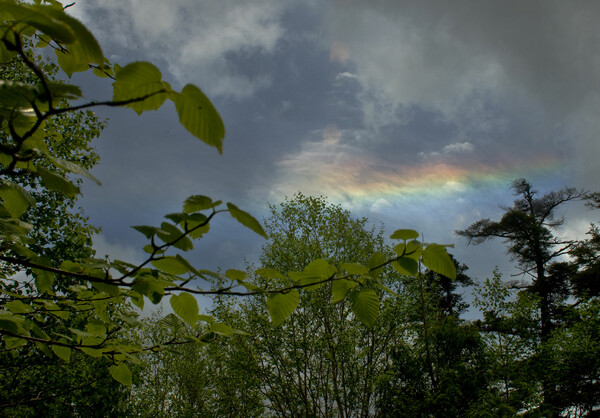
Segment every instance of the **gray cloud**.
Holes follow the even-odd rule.
[[[238,99],[247,98],[257,91],[270,85],[269,74],[259,74],[251,77],[244,73],[231,61],[231,55],[248,53],[272,53],[278,41],[285,33],[279,21],[285,8],[283,3],[275,0],[254,0],[239,2],[232,0],[211,1],[181,0],[166,2],[162,0],[104,0],[78,3],[73,12],[83,20],[99,35],[103,44],[134,50],[148,58],[160,62],[180,83],[191,82],[205,86],[205,90],[212,95],[220,95]]]
[[[328,18],[332,42],[347,44],[349,61],[354,65],[354,73],[362,89],[358,97],[361,101],[366,125],[376,127],[400,123],[397,116],[414,106],[441,112],[442,117],[457,124],[458,136],[479,136],[477,145],[488,146],[481,134],[512,126],[520,135],[503,139],[505,149],[513,147],[517,156],[527,147],[529,154],[545,148],[561,150],[567,157],[575,148],[578,160],[572,167],[580,183],[599,176],[598,165],[591,156],[598,155],[597,125],[600,85],[600,31],[597,23],[600,18],[600,3],[595,1],[457,1],[450,3],[439,0],[419,1],[375,1],[341,0],[334,3]]]

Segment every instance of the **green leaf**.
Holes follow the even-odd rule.
[[[170,299],[170,303],[175,313],[182,319],[191,326],[195,325],[198,319],[199,310],[197,301],[194,296],[188,293],[182,293],[179,295],[172,295]]]
[[[101,185],[101,182],[87,170],[72,162],[56,157],[47,154],[47,158],[56,166],[66,171],[83,176],[95,182],[96,184]]]
[[[215,318],[211,316],[202,314],[198,316],[198,320],[200,321],[207,322],[211,323],[215,321]]]
[[[73,197],[80,193],[79,188],[69,181],[61,176],[38,167],[38,174],[40,175],[42,184],[50,190],[61,192],[70,197]]]
[[[422,261],[425,266],[431,270],[441,275],[452,279],[456,279],[456,270],[454,265],[444,246],[433,244],[429,244],[423,252]]]
[[[399,273],[403,275],[414,276],[418,273],[418,262],[411,258],[403,257],[393,262],[392,263],[393,268]]]
[[[355,287],[358,283],[354,280],[342,279],[335,279],[332,284],[332,303],[336,303],[344,299],[349,290]]]
[[[240,209],[235,205],[231,203],[227,203],[227,206],[232,217],[245,226],[263,237],[268,238],[266,233],[261,225],[253,216],[246,212]]]
[[[15,301],[11,301],[4,304],[4,307],[11,312],[17,314],[28,313],[33,311],[34,310],[32,306],[24,303],[18,300],[13,300]]]
[[[188,215],[185,213],[171,213],[164,216],[167,219],[172,221],[173,223],[178,224],[183,223],[188,219]]]
[[[114,284],[107,283],[101,282],[94,282],[93,281],[92,286],[99,291],[102,292],[106,293],[112,296],[118,296],[120,293],[120,289],[118,285]]]
[[[267,300],[267,307],[270,314],[273,326],[277,326],[280,324],[291,315],[298,305],[299,301],[299,293],[295,288],[286,293],[277,293],[269,294]]]
[[[16,316],[12,316],[8,317],[4,316],[5,317],[0,317],[0,330],[6,330],[14,334],[18,334],[28,336],[29,334],[23,327],[24,318]]]
[[[396,297],[400,296],[398,294],[398,293],[391,289],[385,285],[380,283],[374,283],[374,285],[380,288],[386,292]]]
[[[171,224],[166,222],[162,222],[160,228],[156,232],[157,237],[166,243],[169,243],[174,241],[183,235],[183,232],[175,226]]]
[[[325,280],[333,276],[336,271],[335,267],[331,266],[325,259],[317,259],[308,264],[302,272],[290,272],[289,275],[296,283],[304,287],[305,290],[315,290],[325,285]],[[314,286],[305,286],[313,284],[314,282]]]
[[[143,310],[144,308],[144,299],[142,295],[136,291],[131,290],[128,294],[129,298],[131,299],[132,303],[140,309]]]
[[[27,345],[28,341],[24,339],[8,336],[3,336],[3,340],[5,348],[5,349],[9,350],[20,347],[26,345]]]
[[[394,232],[390,237],[392,239],[398,239],[405,240],[416,239],[419,237],[419,233],[416,231],[408,229],[399,229]]]
[[[27,209],[31,205],[35,203],[35,200],[24,188],[17,184],[8,182],[0,185],[0,197],[3,201],[3,205],[13,218],[18,219]]]
[[[371,256],[367,265],[370,271],[370,276],[376,279],[382,271],[382,267],[375,268],[382,265],[387,261],[387,257],[383,254],[378,252],[374,252]]]
[[[81,72],[85,71],[89,69],[89,65],[85,63],[81,62],[74,56],[68,53],[57,50],[56,53],[58,63],[62,70],[70,77],[76,72]]]
[[[219,114],[210,101],[198,87],[189,84],[185,86],[180,94],[171,94],[172,99],[175,103],[180,122],[187,130],[195,136],[209,145],[214,146],[222,153],[222,144],[225,134],[225,128],[222,120]]]
[[[256,275],[264,277],[266,279],[285,279],[285,276],[277,270],[269,268],[260,268],[255,271]]]
[[[42,294],[50,290],[53,283],[55,279],[55,275],[47,271],[41,270],[33,270],[35,278],[36,287],[39,293]]]
[[[373,326],[377,318],[379,310],[379,299],[375,291],[368,289],[364,289],[354,297],[352,304],[352,310],[357,319],[369,327]]]
[[[234,329],[230,326],[226,324],[222,323],[211,323],[210,327],[210,331],[214,332],[218,334],[226,336],[230,336],[234,333]]]
[[[191,213],[214,208],[212,199],[208,197],[200,195],[194,195],[189,197],[185,200],[183,209],[185,213]]]
[[[84,353],[94,358],[101,358],[103,355],[103,351],[99,349],[95,349],[87,347],[81,347],[80,350]]]
[[[418,261],[420,259],[423,252],[423,246],[419,241],[413,240],[414,241],[407,242],[406,245],[405,256],[413,259]]]
[[[356,263],[343,263],[341,266],[344,270],[350,274],[357,275],[367,275],[369,272],[368,268],[360,264]]]
[[[143,234],[149,239],[150,239],[160,231],[160,228],[145,225],[141,225],[139,226],[132,226],[132,228]]]
[[[159,303],[162,298],[164,294],[164,288],[171,283],[166,281],[157,279],[153,277],[144,276],[140,276],[135,278],[132,285],[132,289],[141,294],[147,297],[155,304]]]
[[[24,4],[15,4],[4,1],[0,3],[0,11],[7,12],[12,15],[15,21],[25,23],[49,36],[59,42],[66,43],[71,43],[76,40],[76,36],[68,26],[60,22],[56,22],[52,17],[45,13],[50,8]]]
[[[230,269],[225,272],[225,276],[231,280],[242,281],[246,279],[246,272],[240,270]]]
[[[123,362],[117,365],[113,365],[109,367],[109,371],[112,377],[118,382],[126,386],[132,386],[132,375],[128,367]]]
[[[92,34],[81,22],[67,14],[62,10],[47,6],[44,10],[46,14],[65,25],[72,31],[75,36],[75,41],[68,44],[69,55],[79,62],[87,64],[91,63],[101,65],[106,61],[99,44]]]
[[[332,266],[324,259],[317,259],[308,264],[305,268],[303,272],[309,275],[323,279],[328,278],[332,276],[336,273],[336,269]]]
[[[164,258],[158,259],[152,261],[152,265],[157,268],[169,274],[176,275],[184,274],[189,272],[188,266],[181,262],[179,258],[171,256],[165,256]]]
[[[56,345],[51,345],[51,350],[61,359],[67,363],[70,363],[71,349],[67,347]]]
[[[113,84],[113,101],[126,101],[140,99],[141,100],[123,105],[132,109],[140,115],[143,111],[152,110],[156,110],[161,107],[167,97],[166,93],[172,91],[168,83],[162,81],[162,76],[157,67],[150,63],[146,62],[135,62],[125,66],[116,72],[116,80]]]

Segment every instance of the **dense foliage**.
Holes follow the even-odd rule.
[[[100,182],[87,170],[98,160],[88,141],[99,133],[103,124],[88,111],[97,106],[128,107],[138,113],[159,109],[166,101],[174,103],[180,122],[193,136],[221,151],[225,130],[217,110],[199,88],[188,83],[181,91],[175,91],[151,62],[135,62],[122,66],[108,62],[92,33],[80,22],[68,15],[58,0],[27,2],[0,0],[0,61],[3,77],[0,83],[0,224],[2,275],[0,279],[0,349],[3,365],[2,409],[9,415],[63,414],[106,415],[117,411],[120,404],[111,391],[120,384],[130,387],[138,376],[135,372],[152,353],[181,346],[202,346],[224,337],[245,334],[232,327],[228,317],[200,315],[196,295],[256,297],[267,309],[270,327],[280,325],[295,311],[304,295],[328,290],[336,302],[349,303],[351,314],[369,329],[375,328],[384,293],[394,294],[381,273],[390,265],[405,275],[418,277],[421,265],[453,279],[455,267],[443,246],[418,242],[418,233],[412,230],[398,230],[390,237],[400,243],[391,251],[354,254],[357,258],[327,261],[329,254],[313,252],[292,268],[272,266],[248,272],[233,270],[214,272],[193,266],[182,254],[193,249],[195,240],[203,239],[216,215],[226,213],[261,236],[268,236],[259,222],[235,205],[195,194],[185,201],[181,212],[168,214],[159,226],[144,225],[133,227],[148,239],[146,260],[137,265],[121,260],[95,259],[89,240],[95,229],[73,206],[79,191],[77,176]],[[175,314],[163,319],[160,326],[168,331],[164,339],[136,339],[134,330],[139,324],[135,307],[142,309],[146,300],[158,304],[166,295]],[[89,71],[112,84],[113,97],[107,101],[85,101],[78,86],[62,80],[82,71]],[[39,49],[47,55],[54,51],[56,65],[37,58]],[[108,374],[116,381],[105,382]]]
[[[380,271],[383,282],[393,291],[380,294],[380,311],[377,321],[369,328],[351,312],[352,298],[339,299],[326,287],[335,285],[335,281],[300,297],[299,305],[289,319],[276,327],[268,319],[267,305],[258,298],[234,302],[230,299],[216,299],[211,315],[250,334],[213,342],[207,350],[192,345],[146,359],[129,401],[135,410],[144,409],[157,416],[214,414],[220,416],[306,416],[491,417],[523,415],[533,417],[568,416],[595,416],[600,408],[599,390],[600,366],[600,301],[594,287],[584,288],[584,283],[597,283],[598,239],[596,227],[592,227],[589,240],[566,242],[556,237],[547,242],[568,244],[573,258],[545,266],[551,274],[562,271],[563,289],[570,297],[552,295],[552,332],[542,340],[542,302],[535,280],[507,281],[498,272],[478,285],[467,274],[467,267],[455,261],[457,278],[450,278],[425,269],[408,276],[400,265]],[[290,271],[310,257],[324,257],[334,266],[348,259],[360,259],[375,250],[385,254],[391,251],[380,233],[367,227],[367,219],[354,219],[349,212],[322,199],[298,195],[272,208],[272,216],[264,221],[269,235],[260,259],[261,267]],[[164,320],[150,318],[136,338],[158,342],[165,329]],[[471,308],[462,296],[470,285],[476,298]],[[518,179],[515,184],[525,184],[534,197],[536,193],[528,183]],[[265,278],[258,276],[251,282],[260,285]],[[475,308],[483,319],[466,320],[476,315]]]

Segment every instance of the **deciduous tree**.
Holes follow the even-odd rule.
[[[390,263],[402,263],[410,269],[420,261],[428,267],[447,276],[455,275],[454,268],[443,246],[422,244],[412,240],[415,231],[399,230],[391,237],[401,241],[391,259],[375,252],[366,266],[358,263],[337,267],[322,259],[312,260],[298,271],[286,273],[263,269],[249,277],[278,278],[279,286],[254,284],[243,271],[228,270],[223,274],[192,266],[181,254],[193,249],[194,240],[201,239],[216,216],[226,213],[260,235],[266,236],[264,229],[251,215],[234,205],[196,194],[186,199],[181,212],[168,214],[159,226],[144,225],[134,227],[147,238],[146,259],[137,265],[121,260],[94,259],[91,254],[67,254],[59,265],[47,255],[58,250],[59,235],[53,225],[45,232],[28,221],[27,211],[36,204],[36,193],[55,192],[67,197],[77,196],[79,189],[70,176],[77,175],[96,181],[81,161],[77,163],[61,156],[60,117],[99,106],[126,107],[138,113],[159,109],[166,102],[174,103],[181,124],[194,136],[221,151],[225,130],[222,120],[210,101],[198,87],[189,84],[177,92],[164,80],[158,68],[147,62],[135,62],[122,66],[108,62],[95,38],[82,23],[67,14],[60,3],[54,0],[36,1],[32,5],[0,0],[0,63],[5,64],[20,58],[33,80],[5,79],[0,85],[0,231],[3,249],[0,259],[7,269],[26,271],[28,277],[21,282],[5,275],[3,282],[0,328],[2,349],[17,356],[24,350],[37,350],[43,358],[66,365],[80,355],[107,361],[109,374],[123,385],[132,385],[132,375],[128,365],[137,362],[141,353],[190,342],[202,345],[219,334],[232,335],[236,331],[208,316],[200,316],[195,295],[266,296],[269,314],[274,324],[282,323],[297,308],[300,292],[329,285],[336,299],[350,298],[353,312],[363,323],[372,325],[377,317],[379,298],[376,289],[386,289],[375,273]],[[147,346],[131,344],[123,335],[128,325],[137,323],[133,304],[142,309],[146,300],[158,303],[166,296],[170,296],[170,303],[176,315],[191,327],[161,344]],[[55,51],[61,74],[70,77],[74,72],[90,71],[112,83],[113,98],[106,101],[84,101],[79,87],[70,83],[53,81],[46,68],[30,57],[27,46],[34,41],[37,47]],[[23,187],[20,178],[31,178],[31,187]],[[69,321],[71,317],[81,318],[76,324]],[[44,236],[52,237],[48,243],[41,242]],[[6,288],[7,281],[17,288]]]

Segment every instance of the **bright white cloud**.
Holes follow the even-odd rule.
[[[474,145],[468,142],[464,142],[462,143],[454,143],[447,145],[443,147],[442,152],[447,153],[466,153],[471,152],[475,149]]]

